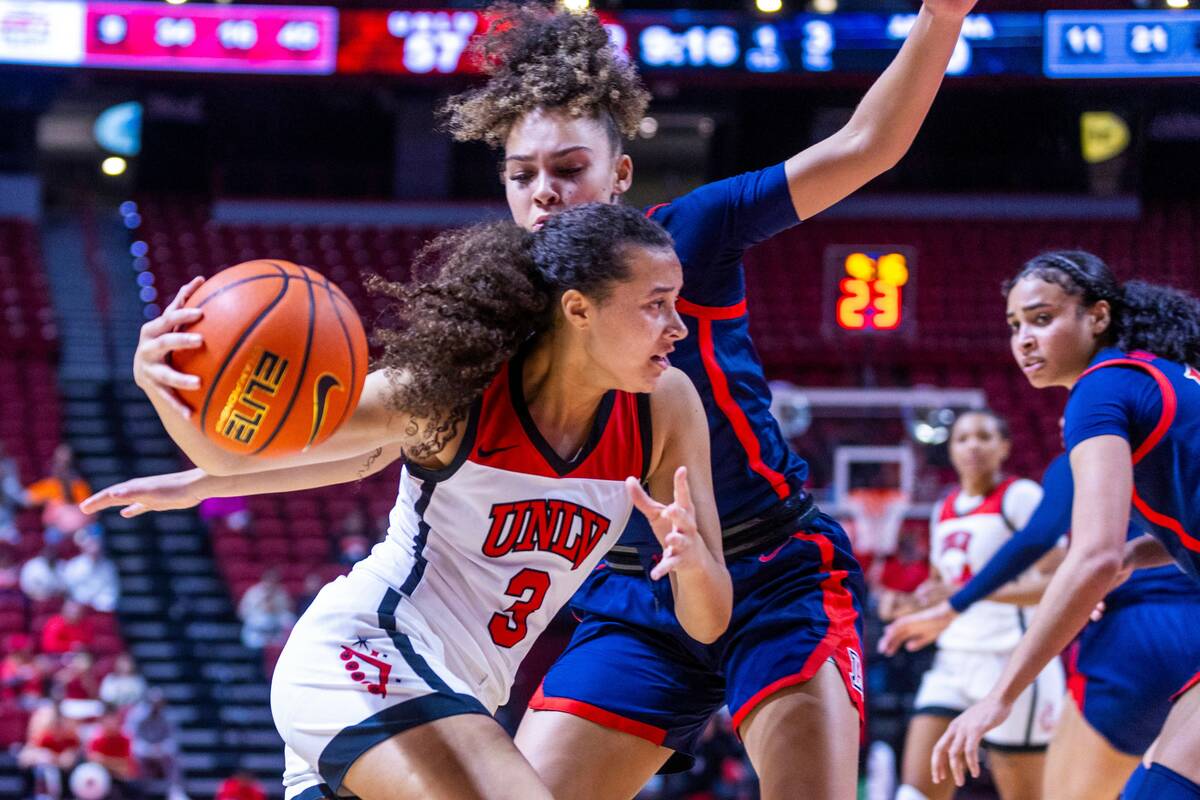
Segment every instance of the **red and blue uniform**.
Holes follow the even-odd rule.
[[[1069,451],[1085,440],[1104,435],[1116,435],[1128,440],[1132,451],[1133,473],[1133,518],[1166,547],[1183,571],[1200,583],[1200,370],[1141,351],[1126,353],[1112,347],[1100,350],[1073,389],[1066,408],[1064,434]],[[1200,660],[1192,666],[1194,677],[1180,690],[1180,694],[1200,683]]]
[[[1193,665],[1200,663],[1200,635],[1193,622],[1200,614],[1200,593],[1191,579],[1172,565],[1134,571],[1128,580],[1105,597],[1106,612],[1100,621],[1088,624],[1070,651],[1068,689],[1085,720],[1117,750],[1137,756],[1146,751],[1162,727],[1171,706],[1171,697],[1191,678]],[[1016,578],[1049,552],[1070,528],[1074,486],[1068,457],[1064,453],[1053,460],[1042,477],[1043,498],[1026,525],[998,550],[985,567],[948,600],[951,606],[960,613]],[[1134,540],[1144,533],[1132,520],[1127,537]]]
[[[707,647],[689,638],[676,621],[669,581],[651,582],[647,572],[661,551],[646,521],[635,513],[617,545],[572,601],[581,622],[566,650],[549,671],[530,708],[568,712],[678,751],[664,772],[685,766],[710,714],[727,704],[736,726],[765,699],[781,689],[808,681],[827,660],[839,666],[852,702],[863,711],[861,620],[862,577],[846,535],[835,520],[819,512],[803,487],[809,468],[789,447],[770,411],[771,395],[749,333],[742,258],[746,249],[798,223],[782,164],[704,186],[672,202],[651,207],[646,214],[670,231],[685,274],[678,310],[689,327],[689,336],[677,344],[671,362],[689,375],[703,399],[710,427],[713,480],[728,566],[734,585],[734,609],[729,631]]]

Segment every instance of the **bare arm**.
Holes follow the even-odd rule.
[[[1085,440],[1071,451],[1070,458],[1075,484],[1072,515],[1072,541],[1061,567],[1056,572],[1041,601],[1042,609],[1010,658],[1004,672],[987,697],[956,719],[934,749],[932,760],[935,781],[944,777],[947,761],[958,786],[965,782],[965,765],[974,776],[979,774],[978,746],[984,734],[1007,717],[1016,698],[1031,683],[1050,660],[1058,656],[1088,620],[1090,614],[1109,589],[1122,564],[1133,479],[1129,441],[1114,435],[1104,435]]]
[[[151,511],[160,511],[193,507],[208,498],[243,496],[296,491],[361,480],[384,469],[403,455],[402,445],[393,443],[352,457],[326,463],[226,476],[212,476],[198,468],[179,472],[133,479],[109,487],[93,495],[80,504],[81,511],[91,514],[107,508],[121,507],[121,516],[132,517]]]
[[[899,53],[866,94],[848,123],[841,130],[790,158],[785,166],[790,191],[799,219],[807,219],[841,200],[896,164],[910,147],[934,100],[957,42],[964,18],[974,5],[975,0],[926,0],[913,27]]]
[[[1055,547],[1038,561],[1033,568],[1017,579],[1005,585],[991,595],[986,599],[995,602],[1025,606],[1039,604],[1056,571],[1066,558],[1066,551],[1059,547]]]
[[[644,495],[638,504],[664,548],[664,556],[651,575],[655,578],[670,575],[677,619],[686,632],[699,642],[712,642],[726,630],[732,612],[732,583],[724,564],[720,524],[713,494],[707,418],[696,389],[683,373],[673,368],[663,379],[651,399],[656,452],[648,481],[649,499],[638,489],[633,496]]]
[[[1131,572],[1138,569],[1144,569],[1176,564],[1175,559],[1166,549],[1159,540],[1151,535],[1147,534],[1136,539],[1129,541],[1126,546],[1123,567],[1123,572]]]

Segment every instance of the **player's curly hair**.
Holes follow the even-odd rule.
[[[375,275],[367,281],[370,290],[394,299],[393,324],[376,326],[375,338],[384,348],[376,366],[389,370],[393,382],[392,406],[424,421],[408,432],[422,443],[406,453],[417,460],[439,451],[453,436],[469,409],[504,364],[529,340],[550,329],[558,319],[561,294],[572,288],[600,303],[606,301],[614,284],[629,278],[627,247],[670,250],[674,247],[669,233],[635,209],[613,204],[594,203],[577,206],[550,218],[540,230],[531,233],[511,222],[491,222],[440,234],[416,255],[411,282],[392,282]]]
[[[1124,351],[1142,350],[1179,363],[1200,366],[1200,299],[1179,289],[1137,280],[1120,283],[1103,259],[1084,251],[1050,251],[1029,260],[1015,277],[1004,283],[1003,290],[1006,296],[1017,281],[1031,276],[1059,286],[1067,293],[1081,298],[1081,306],[1089,307],[1102,300],[1107,301],[1111,307],[1112,325],[1106,333],[1106,342]]]
[[[489,79],[482,85],[449,98],[440,110],[443,125],[457,141],[483,141],[496,149],[502,146],[511,128],[524,115],[538,108],[562,110],[573,117],[595,118],[605,126],[614,153],[622,152],[621,137],[634,137],[650,98],[633,64],[613,46],[602,23],[594,13],[571,13],[559,11],[546,2],[499,2],[485,12],[491,20],[488,32],[474,45]]]

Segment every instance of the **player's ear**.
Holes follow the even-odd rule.
[[[627,153],[622,153],[616,158],[614,168],[614,177],[613,192],[614,198],[621,196],[628,191],[632,183],[633,177],[633,163],[631,158]]]
[[[590,300],[582,293],[575,289],[567,289],[560,298],[560,309],[567,323],[579,330],[585,330],[590,326],[592,305]]]
[[[1100,337],[1108,330],[1111,325],[1111,306],[1107,300],[1099,300],[1089,310],[1089,314],[1091,318],[1092,332],[1096,337]]]

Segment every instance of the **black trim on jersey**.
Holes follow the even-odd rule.
[[[451,688],[429,665],[427,661],[416,651],[407,635],[397,630],[395,616],[395,612],[402,598],[401,593],[392,588],[388,588],[377,610],[379,626],[386,632],[401,655],[409,666],[433,691],[451,695],[456,694]]]
[[[414,539],[414,562],[409,574],[400,588],[400,592],[410,597],[422,578],[427,564],[423,552],[428,540],[430,527],[424,517],[425,512],[431,500],[433,492],[436,487],[436,481],[428,481],[423,482],[420,496],[414,506],[414,510],[418,517],[418,531]]]
[[[304,382],[310,358],[316,318],[314,285],[312,281],[306,279],[305,283],[308,293],[308,300],[309,310],[304,355],[300,365],[300,369],[293,392],[279,420],[286,420],[294,406]],[[252,454],[257,454],[269,447],[284,426],[280,423],[261,446],[254,450]]]
[[[346,797],[340,798],[328,784],[321,783],[310,787],[294,797],[293,800],[354,800],[354,798]]]
[[[642,451],[641,481],[644,483],[648,481],[653,451],[653,439],[651,405],[651,396],[647,393],[638,393],[636,397],[639,429]]]
[[[568,475],[588,458],[600,442],[615,404],[616,390],[606,392],[600,404],[588,438],[577,454],[570,460],[564,460],[544,438],[532,418],[525,400],[522,384],[522,367],[524,356],[523,351],[510,360],[508,378],[511,403],[528,438],[550,466],[561,477]]]
[[[330,740],[318,757],[318,772],[335,792],[340,791],[346,775],[355,762],[374,746],[403,732],[432,721],[462,714],[484,714],[490,716],[481,703],[471,695],[433,693],[391,705],[362,721],[341,730]],[[319,797],[341,797],[335,793]]]
[[[960,709],[956,709],[944,706],[932,705],[915,708],[912,715],[926,715],[930,716],[954,718],[958,716],[966,710],[965,708]]]
[[[473,450],[482,407],[483,399],[479,398],[472,404],[467,417],[465,432],[454,457],[448,465],[437,469],[429,468],[410,462],[406,462],[406,467],[409,473],[421,480],[427,482],[440,482],[452,477],[468,458]]]
[[[1031,693],[1029,714],[1025,728],[1025,733],[1023,745],[1013,747],[1023,747],[1027,749],[1045,748],[1045,745],[1037,745],[1033,743],[1033,728],[1038,709],[1038,691],[1039,675],[1031,685]],[[1027,626],[1023,608],[1017,605],[1018,622],[1022,637],[1026,632]]]
[[[1038,753],[1045,752],[1048,748],[1048,744],[1034,744],[1020,745],[998,744],[985,739],[981,741],[981,746],[986,749],[1002,753],[1012,753],[1016,754],[1027,753]]]

